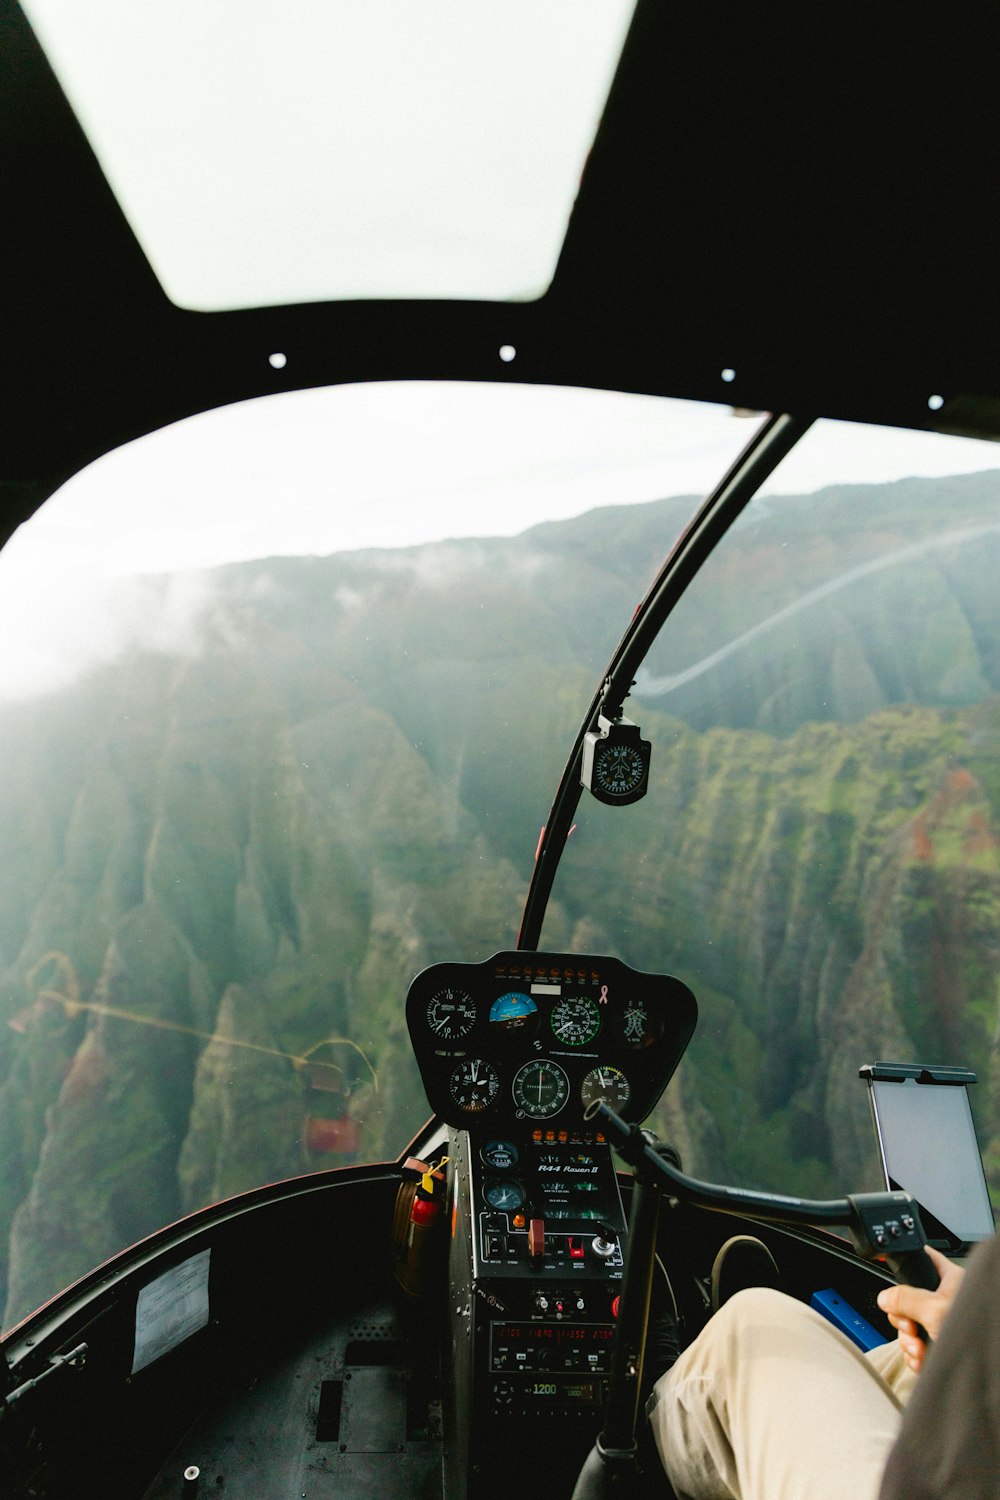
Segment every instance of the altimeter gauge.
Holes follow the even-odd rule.
[[[562,998],[553,1008],[550,1018],[551,1029],[558,1040],[569,1046],[583,1046],[595,1039],[601,1029],[601,1015],[596,1001],[588,996]]]
[[[471,995],[459,989],[447,986],[434,993],[428,1004],[426,1014],[428,1029],[441,1041],[453,1041],[468,1035],[476,1022],[476,1007]]]
[[[624,1107],[632,1096],[629,1082],[623,1071],[617,1067],[604,1065],[591,1069],[584,1077],[581,1084],[581,1098],[584,1106],[588,1107],[600,1100],[616,1111]]]
[[[463,1061],[454,1068],[449,1078],[449,1091],[452,1099],[459,1108],[468,1113],[479,1113],[487,1109],[495,1100],[499,1090],[499,1076],[496,1069],[483,1058],[471,1058]]]
[[[514,1102],[526,1117],[537,1119],[546,1119],[558,1113],[570,1098],[570,1086],[568,1076],[558,1064],[546,1059],[535,1059],[525,1064],[514,1077],[512,1091]]]

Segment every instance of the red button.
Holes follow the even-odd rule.
[[[611,1314],[612,1318],[617,1319],[619,1315],[620,1301],[620,1296],[616,1295],[613,1300],[611,1306]]]

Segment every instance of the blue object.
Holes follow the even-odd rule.
[[[812,1293],[810,1305],[827,1319],[861,1349],[866,1352],[887,1342],[887,1338],[860,1314],[838,1293],[833,1288]]]

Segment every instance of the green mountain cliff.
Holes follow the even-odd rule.
[[[181,1213],[262,1182],[332,1164],[397,1155],[428,1112],[406,1041],[402,999],[415,972],[442,958],[478,959],[513,943],[537,834],[595,679],[690,507],[674,500],[537,528],[520,538],[228,566],[211,575],[196,654],[132,653],[60,692],[0,709],[0,1244],[8,1245],[6,1325],[93,1265]],[[874,1160],[858,1063],[888,1056],[964,1062],[979,1071],[978,1124],[1000,1188],[1000,1078],[994,1065],[1000,947],[1000,636],[994,607],[996,475],[767,500],[720,554],[707,604],[684,600],[632,703],[656,756],[649,799],[635,809],[606,812],[587,800],[568,848],[543,939],[547,946],[618,952],[635,966],[678,972],[700,998],[700,1033],[656,1117],[695,1171],[791,1192],[869,1186]],[[900,554],[891,607],[869,586],[875,554],[855,523],[876,502],[882,503],[881,551]],[[924,520],[945,503],[976,538],[940,544]],[[802,586],[819,592],[815,608],[787,611]],[[793,567],[782,545],[801,526],[804,540]]]

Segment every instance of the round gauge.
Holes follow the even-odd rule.
[[[533,1029],[538,1019],[536,1004],[529,996],[521,992],[507,992],[499,997],[492,1005],[489,1015],[490,1025],[506,1031]]]
[[[646,1048],[655,1042],[657,1034],[657,1027],[651,1017],[645,1004],[641,1001],[628,1001],[616,1024],[625,1045],[633,1049]]]
[[[449,1081],[449,1090],[452,1098],[459,1108],[470,1113],[478,1113],[487,1109],[494,1101],[499,1089],[499,1075],[493,1066],[481,1058],[465,1059],[453,1069]]]
[[[570,1093],[569,1080],[564,1070],[557,1064],[545,1059],[536,1059],[525,1064],[515,1075],[512,1086],[512,1092],[515,1103],[526,1116],[535,1119],[546,1119],[558,1113],[568,1101]]]
[[[641,750],[634,743],[623,743],[611,740],[597,743],[594,751],[593,780],[604,793],[615,798],[632,795],[640,787],[647,773],[647,763]]]
[[[483,1194],[485,1199],[494,1209],[514,1212],[524,1204],[526,1194],[521,1184],[513,1180],[488,1179],[484,1185]]]
[[[597,1003],[591,998],[583,996],[562,998],[553,1008],[550,1018],[552,1030],[559,1041],[569,1046],[584,1046],[598,1036],[601,1026],[601,1016]]]
[[[486,1143],[480,1150],[480,1157],[488,1165],[497,1170],[505,1170],[515,1167],[519,1159],[519,1154],[516,1146],[511,1142],[500,1140],[494,1140]]]
[[[617,1067],[604,1065],[593,1068],[583,1078],[581,1086],[581,1098],[585,1108],[601,1099],[613,1109],[619,1109],[628,1103],[631,1095],[631,1089],[626,1075]]]
[[[427,1006],[427,1023],[430,1030],[439,1040],[450,1041],[464,1037],[472,1030],[476,1019],[476,1006],[471,996],[462,990],[450,987],[444,987],[433,995]]]

